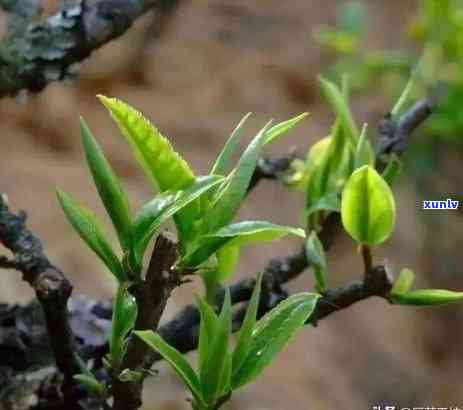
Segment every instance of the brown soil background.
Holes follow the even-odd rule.
[[[144,18],[125,36],[102,49],[85,62],[78,80],[70,84],[53,84],[40,94],[22,101],[0,100],[0,191],[8,193],[12,205],[28,210],[30,226],[43,240],[49,255],[68,275],[78,293],[107,298],[113,296],[114,284],[67,224],[55,198],[54,189],[60,186],[103,215],[83,160],[78,133],[78,115],[83,115],[103,145],[129,192],[135,209],[153,194],[113,124],[94,96],[98,93],[121,98],[143,111],[162,130],[199,173],[205,173],[231,130],[245,112],[254,112],[250,133],[270,118],[280,120],[304,111],[311,112],[311,118],[271,151],[285,152],[294,147],[304,150],[318,138],[327,135],[332,117],[318,94],[316,76],[326,68],[327,60],[311,36],[316,25],[334,23],[337,7],[344,2],[331,0],[246,1],[242,0],[183,1],[158,38],[151,27],[151,17]],[[306,329],[256,383],[235,395],[228,408],[245,410],[370,409],[375,405],[398,405],[406,407],[438,407],[463,406],[462,373],[462,306],[419,310],[388,306],[383,300],[368,300],[321,322],[317,329]],[[386,259],[396,271],[405,266],[413,268],[416,272],[428,272],[430,267],[426,252],[426,228],[419,214],[419,201],[409,180],[403,178],[398,188],[399,217],[396,232],[386,247],[378,252],[377,260]],[[371,45],[389,48],[407,44],[403,32],[418,2],[370,0],[368,4],[370,35],[367,42]],[[302,196],[267,181],[252,193],[241,213],[242,218],[267,218],[275,222],[297,224],[301,222]],[[177,410],[189,408],[184,389],[165,365],[160,365],[160,376],[152,379],[146,390],[146,409]],[[361,265],[352,240],[341,238],[330,255],[331,284],[338,285],[360,275]],[[294,240],[286,239],[279,243],[250,249],[244,253],[239,272],[255,273],[261,269],[269,258],[288,253],[298,245]],[[375,124],[391,104],[373,91],[372,95],[355,97],[354,108],[359,120]],[[0,299],[8,302],[27,301],[33,296],[16,272],[3,271],[1,280]],[[445,244],[461,242],[461,222],[444,215],[439,223],[445,233]],[[184,304],[192,300],[192,291],[200,289],[197,283],[177,290],[164,317],[169,317]],[[308,289],[312,284],[311,272],[307,272],[290,286],[291,290]],[[431,282],[430,275],[418,277],[419,285]],[[452,278],[451,284],[463,287],[463,280]]]

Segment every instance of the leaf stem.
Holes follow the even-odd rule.
[[[365,280],[366,282],[368,278],[373,270],[373,260],[372,251],[370,246],[365,244],[361,244],[360,249],[360,251],[362,255],[364,266],[364,274]]]

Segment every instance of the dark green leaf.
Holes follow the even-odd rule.
[[[262,279],[263,275],[259,274],[256,281],[251,299],[250,300],[242,326],[239,335],[237,344],[233,353],[233,357],[232,374],[236,374],[245,360],[251,345],[252,335],[254,327],[256,323],[259,305]]]
[[[126,338],[129,333],[134,327],[137,315],[137,305],[134,297],[128,292],[126,284],[121,284],[119,288],[114,302],[111,327],[111,334],[109,340],[112,367],[118,369],[125,353],[126,342]]]
[[[200,322],[200,328],[198,348],[199,358],[198,356],[199,366],[200,370],[203,367],[206,360],[209,352],[210,344],[213,338],[217,332],[218,324],[218,318],[216,314],[212,308],[207,302],[207,301],[201,298],[198,298],[197,301],[198,308],[200,312],[201,321]]]
[[[393,154],[389,160],[389,161],[387,165],[382,174],[383,179],[387,182],[389,186],[391,186],[400,174],[402,170],[402,163],[396,154]]]
[[[195,399],[203,405],[205,405],[202,394],[200,381],[192,368],[188,362],[179,351],[165,342],[160,335],[157,334],[150,330],[143,331],[134,331],[134,334],[144,341],[149,346],[163,357],[172,367],[192,393]]]
[[[82,141],[88,165],[101,199],[112,221],[119,238],[122,248],[126,250],[130,248],[131,242],[131,219],[128,200],[119,180],[105,156],[101,148],[91,133],[84,120],[81,117],[81,133]]]
[[[224,360],[229,349],[229,342],[231,334],[231,304],[229,291],[227,290],[221,313],[219,317],[216,331],[210,343],[206,360],[200,370],[200,379],[205,402],[209,404],[214,404],[220,396],[223,378],[223,374],[225,370],[226,361]]]
[[[301,293],[291,296],[282,302],[268,314],[257,323],[253,332],[248,353],[245,360],[237,373],[232,376],[232,388],[236,389],[252,381],[274,360],[276,356],[289,342],[308,319],[314,310],[319,295],[306,293]]]

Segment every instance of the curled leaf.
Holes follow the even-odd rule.
[[[395,223],[395,202],[392,192],[387,184],[375,170],[369,166],[363,166],[355,171],[348,180],[342,194],[341,211],[342,222],[345,229],[357,242],[369,245],[377,245],[383,242],[389,237],[393,230]]]

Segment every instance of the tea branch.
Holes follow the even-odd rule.
[[[40,240],[29,231],[26,226],[26,214],[21,211],[16,215],[9,210],[6,197],[0,195],[0,243],[12,252],[14,258],[0,257],[0,266],[4,268],[15,269],[23,273],[23,278],[34,290],[37,298],[41,305],[44,312],[50,345],[55,357],[57,367],[63,375],[63,389],[64,399],[69,401],[69,408],[76,408],[75,401],[71,397],[74,383],[73,376],[80,370],[76,352],[73,333],[68,320],[67,303],[72,291],[72,286],[61,271],[51,263],[45,254]]]
[[[177,4],[180,0],[78,0],[65,2],[57,13],[45,19],[39,20],[31,19],[39,13],[38,3],[33,1],[16,1],[2,0],[0,6],[12,13],[8,35],[0,44],[0,97],[13,96],[22,90],[37,92],[42,90],[51,82],[74,77],[78,64],[89,56],[95,50],[125,33],[139,17],[152,10],[170,12],[171,8]]]

